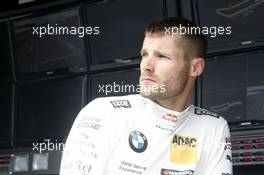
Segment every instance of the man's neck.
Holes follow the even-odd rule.
[[[164,99],[152,100],[154,101],[159,104],[159,105],[164,107],[168,109],[180,112],[184,110],[190,105],[191,101],[191,99],[192,95],[190,95],[192,94],[188,95],[188,97],[181,97],[179,96],[175,97],[175,96],[168,98]]]

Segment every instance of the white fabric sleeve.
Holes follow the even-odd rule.
[[[104,106],[96,99],[83,108],[80,112],[76,118],[68,136],[63,153],[60,169],[60,175],[103,175],[106,167],[109,156],[111,152],[111,146],[110,139],[109,134],[111,134],[111,130],[109,131],[110,128],[109,121],[105,115],[104,117]]]
[[[220,127],[216,127],[216,130],[220,130],[221,131],[212,132],[211,135],[213,132],[213,137],[215,137],[211,143],[206,143],[206,145],[204,145],[204,149],[207,149],[202,153],[204,153],[203,158],[200,163],[195,174],[196,175],[232,175],[232,157],[231,146],[230,133],[228,125],[226,121],[225,120],[224,126]]]

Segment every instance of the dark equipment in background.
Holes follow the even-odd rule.
[[[0,86],[0,107],[1,105],[0,112],[1,119],[0,126],[0,142],[1,148],[8,148],[11,146],[10,142],[12,137],[11,136],[12,128],[12,124],[13,112],[12,114],[13,109],[13,105],[14,99],[13,101],[14,93],[14,87],[15,86],[11,85]]]
[[[12,58],[11,45],[9,27],[9,23],[7,19],[2,19],[4,20],[0,20],[0,40],[1,38],[0,47],[0,53],[1,57],[0,62],[0,86],[1,84],[5,84],[12,83],[14,80],[12,64]]]
[[[245,1],[237,0],[218,0],[214,1],[194,0],[193,3],[196,7],[196,13],[197,11],[196,20],[199,23],[201,27],[205,26],[212,27],[218,27],[220,26],[225,28],[230,26],[232,33],[229,35],[217,35],[217,37],[208,37],[209,47],[209,53],[234,50],[257,46],[260,46],[264,44],[264,24],[256,21],[263,19],[264,3],[262,0],[257,1],[251,0],[243,0]],[[215,29],[211,29],[211,32],[214,33]],[[217,31],[219,33],[224,33],[221,31]]]
[[[203,84],[202,103],[204,107],[212,111],[220,114],[224,116],[231,124],[236,122],[253,121],[258,121],[264,123],[264,77],[262,76],[264,73],[263,69],[264,61],[264,51],[256,51],[254,52],[244,53],[232,55],[226,55],[215,57],[209,58],[207,61],[207,66],[203,75]]]
[[[71,31],[57,28],[62,27],[66,29],[77,28],[82,26],[79,11],[79,7],[70,8],[70,9],[55,11],[57,12],[36,13],[33,15],[29,15],[25,17],[16,17],[11,20],[13,36],[15,64],[17,78],[21,80],[26,79],[45,78],[57,76],[63,76],[71,74],[81,73],[87,71],[86,55],[83,37],[81,37],[77,34],[65,33]],[[42,31],[42,37],[40,35]],[[47,34],[49,32],[52,34]],[[47,28],[50,27],[50,30]]]
[[[140,56],[140,51],[144,36],[144,29],[146,24],[150,21],[154,19],[162,17],[164,12],[163,1],[161,0],[145,0],[143,1],[139,0],[129,1],[117,0],[109,1],[105,3],[89,4],[86,7],[85,13],[87,18],[86,25],[91,26],[100,26],[101,30],[100,35],[96,36],[91,36],[88,38],[89,64],[91,66],[91,70],[100,69],[104,68],[104,66],[111,67],[115,67],[125,65],[138,63]]]
[[[58,174],[59,156],[52,154],[34,155],[37,153],[32,151],[32,142],[39,142],[49,138],[56,142],[64,141],[75,117],[81,108],[91,100],[97,97],[106,96],[100,91],[100,86],[115,83],[119,85],[126,84],[137,86],[138,82],[140,56],[139,51],[142,44],[144,27],[150,20],[164,16],[182,16],[194,21],[201,26],[232,26],[232,35],[219,35],[215,37],[209,37],[209,48],[206,71],[197,85],[196,104],[221,114],[230,122],[234,153],[232,159],[234,163],[234,175],[263,174],[264,154],[263,143],[260,141],[264,138],[263,123],[263,75],[263,66],[264,26],[261,22],[256,25],[256,21],[261,19],[264,6],[263,1],[237,0],[208,2],[200,0],[118,0],[100,1],[94,0],[84,1],[78,0],[37,1],[8,6],[15,1],[7,2],[5,6],[1,6],[0,10],[5,18],[0,20],[0,52],[1,56],[0,63],[0,103],[5,105],[0,110],[1,119],[0,148],[0,165],[0,172],[8,174],[10,170],[15,174],[25,175],[39,173]],[[54,35],[39,37],[32,34],[32,27],[49,25],[53,26],[100,27],[100,35],[90,35],[82,37],[75,35]],[[41,171],[34,171],[33,164],[34,157],[38,157],[43,161],[48,159],[49,168]],[[27,160],[28,164],[23,164],[22,170],[27,167],[29,171],[17,172],[14,166],[16,160]],[[127,93],[111,93],[107,95],[123,95]],[[56,164],[57,168],[49,167]]]
[[[17,102],[16,106],[15,121],[15,135],[14,141],[16,146],[32,146],[32,142],[42,141],[45,139],[49,139],[61,142],[65,139],[71,127],[75,117],[81,109],[86,104],[87,76],[79,76],[73,77],[56,79],[26,82],[17,85],[16,98]]]

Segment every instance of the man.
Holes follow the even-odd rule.
[[[134,174],[163,175],[232,175],[232,169],[230,136],[227,123],[222,117],[203,109],[190,105],[196,78],[203,72],[206,49],[206,41],[204,36],[199,34],[192,34],[185,32],[187,27],[195,27],[189,21],[179,18],[169,18],[154,22],[147,26],[141,53],[142,58],[140,66],[141,71],[140,80],[141,95],[131,95],[119,97],[109,97],[96,99],[90,103],[80,112],[75,121],[68,137],[61,165],[61,175],[130,175]]]

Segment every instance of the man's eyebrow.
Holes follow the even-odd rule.
[[[164,50],[158,50],[154,52],[155,54],[162,55],[172,58],[173,58],[173,56]]]

